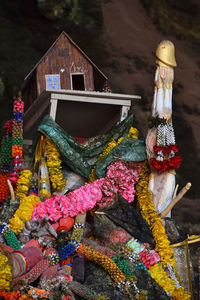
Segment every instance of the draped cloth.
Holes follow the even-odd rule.
[[[125,120],[114,126],[108,133],[91,138],[80,144],[71,136],[67,133],[47,114],[38,128],[38,132],[48,138],[56,147],[60,153],[63,161],[76,173],[86,178],[88,177],[92,169],[97,162],[96,169],[96,173],[99,178],[105,176],[107,166],[111,163],[117,160],[132,161],[142,161],[146,159],[146,151],[144,142],[138,139],[128,138],[128,133],[133,121],[133,115],[128,116]],[[101,154],[104,148],[110,140],[114,139],[115,140],[122,136],[126,138],[121,143],[111,150],[109,154],[102,159],[97,161],[99,154]]]

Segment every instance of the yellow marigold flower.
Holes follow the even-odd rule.
[[[165,291],[165,292],[169,292],[171,294],[173,293],[176,287],[174,280],[173,280],[167,276],[166,272],[162,269],[161,265],[157,264],[155,264],[155,265],[149,268],[149,270],[148,270],[151,276]]]
[[[66,183],[66,181],[63,177],[63,175],[60,169],[61,169],[61,161],[59,157],[60,156],[58,151],[54,145],[47,139],[46,138],[46,142],[47,160],[47,164],[49,172],[49,177],[53,187],[55,190],[59,191],[63,190]]]
[[[102,152],[99,156],[97,160],[101,159],[103,157],[108,155],[112,149],[121,143],[124,139],[124,137],[120,137],[117,141],[117,142],[113,139],[106,145]],[[96,175],[96,169],[95,165],[90,174],[88,178],[89,183],[94,181],[98,179],[98,177]],[[139,132],[136,128],[131,127],[129,131],[129,132],[128,136],[132,138],[138,138]]]
[[[173,266],[175,265],[175,261],[173,257],[173,253],[170,247],[170,243],[166,234],[165,229],[160,219],[160,218],[155,210],[154,204],[152,200],[152,195],[149,191],[148,189],[149,183],[149,174],[150,172],[147,166],[147,163],[144,163],[141,171],[139,180],[136,189],[137,198],[140,206],[141,212],[141,213],[143,217],[149,225],[153,235],[156,245],[157,250],[160,256],[162,265],[166,268],[168,262]]]
[[[181,288],[176,288],[174,292],[173,292],[171,296],[173,300],[189,300],[191,299],[191,295],[189,294],[188,293],[185,289]]]
[[[11,266],[7,264],[8,260],[6,256],[1,254],[0,255],[0,290],[2,289],[9,290],[10,286],[10,283],[12,279]]]
[[[21,200],[22,198],[27,195],[29,190],[30,184],[30,180],[32,176],[32,172],[29,170],[23,170],[21,173],[19,178],[17,182],[16,194],[19,198],[21,202]]]
[[[16,234],[20,233],[23,229],[23,223],[30,220],[31,219],[34,208],[35,205],[40,202],[40,198],[34,195],[30,195],[30,196],[25,197],[21,200],[19,208],[17,210],[14,215],[10,220],[9,223],[11,228],[15,234]]]
[[[20,218],[14,215],[15,216],[11,218],[9,222],[9,223],[11,230],[14,230],[12,231],[16,234],[20,233],[23,229],[23,221],[19,219]]]
[[[139,135],[139,133],[138,129],[131,127],[129,131],[128,136],[132,138],[138,139]]]
[[[44,198],[46,199],[51,197],[51,193],[47,190],[43,188],[43,189],[40,190],[40,195]]]

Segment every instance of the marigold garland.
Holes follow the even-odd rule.
[[[10,282],[12,281],[12,277],[11,266],[7,264],[8,260],[8,258],[4,255],[0,253],[0,289],[10,290]]]
[[[29,170],[23,170],[21,173],[19,178],[17,182],[16,193],[17,196],[19,197],[20,201],[25,197],[27,196],[29,191],[30,185],[30,181],[32,176],[32,172]]]
[[[11,218],[9,223],[10,225],[11,231],[12,229],[15,234],[19,234],[23,229],[23,223],[27,221],[31,220],[33,211],[36,204],[40,202],[40,198],[39,197],[32,194],[26,197],[23,197],[20,202],[20,206],[19,207],[12,218]]]
[[[140,205],[141,213],[143,217],[149,225],[155,240],[157,250],[160,256],[163,267],[167,267],[167,262],[169,262],[171,266],[175,266],[175,261],[173,257],[173,253],[170,247],[170,243],[164,227],[160,218],[155,210],[154,204],[152,200],[152,195],[148,188],[149,186],[149,169],[146,162],[144,162],[143,165],[139,180],[136,186],[136,193],[139,204]]]
[[[181,288],[176,288],[176,285],[173,279],[169,278],[166,273],[159,264],[155,264],[155,265],[150,267],[149,270],[148,270],[151,276],[165,291],[166,292],[168,292],[172,298],[172,299],[177,300],[187,300],[191,299],[191,295],[187,293],[187,291],[180,287]]]
[[[103,157],[108,155],[112,149],[121,143],[124,138],[125,137],[120,137],[117,141],[117,142],[113,139],[106,145],[102,152],[99,156],[97,160],[101,159]],[[128,134],[128,137],[134,138],[138,139],[139,133],[139,131],[135,128],[131,127]],[[96,166],[94,166],[94,167],[91,171],[90,176],[89,174],[88,181],[89,183],[94,181],[98,179],[98,177],[96,175]]]
[[[181,288],[176,288],[172,294],[171,297],[175,300],[187,300],[191,299],[191,295],[187,293],[187,291]]]
[[[0,297],[1,299],[10,300],[23,300],[27,299],[32,300],[36,299],[31,296],[24,294],[22,294],[18,291],[11,292],[7,292],[3,290],[0,290]]]
[[[105,271],[109,273],[111,277],[115,282],[124,281],[126,280],[125,276],[121,270],[119,268],[110,258],[105,255],[100,253],[101,252],[96,251],[90,247],[82,244],[80,244],[79,249],[78,247],[77,252],[83,254],[88,260],[93,261],[103,267]]]
[[[47,164],[49,172],[50,180],[54,189],[58,191],[60,191],[64,189],[66,182],[66,181],[63,177],[63,175],[60,169],[61,169],[61,162],[59,153],[55,146],[46,138],[46,148]]]
[[[190,295],[181,287],[177,288],[177,286],[175,280],[170,278],[166,272],[163,269],[159,261],[159,257],[157,253],[156,252],[151,250],[145,249],[143,245],[139,243],[136,239],[132,238],[122,249],[123,251],[126,246],[125,250],[128,254],[129,260],[133,262],[137,268],[139,267],[139,268],[144,270],[148,272],[155,281],[164,289],[166,293],[170,294],[171,297],[176,300],[186,300],[190,299]],[[138,259],[137,258],[138,254],[142,261],[142,263],[137,263],[135,264],[134,261]],[[129,248],[133,251],[131,255],[130,256]],[[144,253],[146,253],[145,257]]]

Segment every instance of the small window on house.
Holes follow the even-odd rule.
[[[85,90],[84,78],[84,74],[71,74],[72,82],[72,89],[75,90]]]
[[[60,89],[60,76],[58,75],[46,75],[46,88],[49,89]]]

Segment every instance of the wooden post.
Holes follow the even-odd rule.
[[[53,98],[52,97],[50,101],[51,105],[50,110],[50,116],[53,118],[54,122],[56,118],[57,106],[58,100]]]

